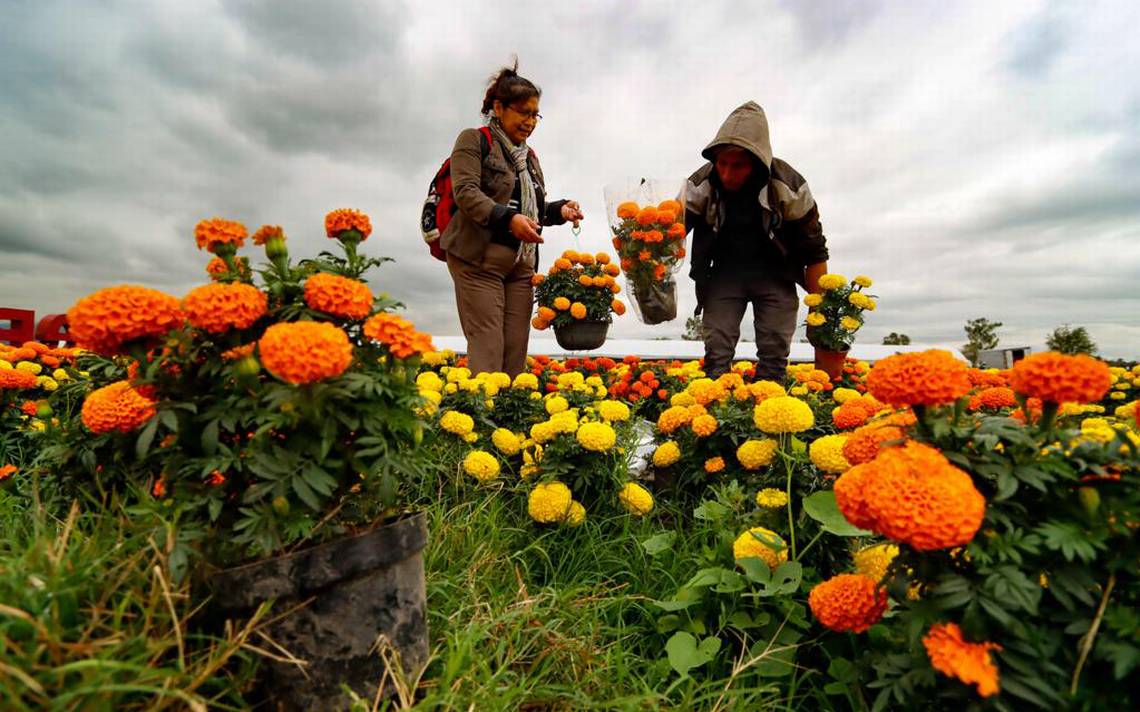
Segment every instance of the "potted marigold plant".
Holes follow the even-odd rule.
[[[834,380],[841,376],[847,353],[858,331],[864,324],[863,312],[875,310],[876,306],[873,296],[862,291],[872,285],[872,279],[861,275],[848,282],[844,276],[837,274],[825,274],[820,279],[819,283],[823,293],[806,295],[803,302],[810,308],[806,319],[807,337],[815,349],[815,363],[817,368],[827,373]]]
[[[343,257],[328,252],[293,265],[280,227],[264,226],[252,236],[270,259],[257,284],[246,260],[235,255],[248,236],[242,224],[220,219],[203,220],[194,229],[199,247],[215,255],[208,269],[212,282],[191,290],[182,300],[144,287],[111,287],[81,299],[68,313],[72,333],[83,348],[128,358],[128,377],[90,392],[82,406],[83,440],[59,452],[58,467],[68,473],[145,491],[142,503],[161,508],[178,528],[171,563],[185,565],[188,553],[202,556],[204,579],[223,615],[242,615],[273,599],[282,612],[268,630],[275,643],[307,664],[303,672],[279,655],[267,662],[267,691],[282,707],[300,709],[330,708],[347,702],[342,684],[371,699],[384,676],[385,662],[375,646],[383,639],[395,649],[403,669],[414,675],[426,663],[428,651],[422,549],[427,538],[424,516],[401,512],[398,496],[401,479],[422,469],[415,448],[422,438],[421,399],[414,380],[420,354],[432,349],[429,337],[389,310],[398,304],[375,296],[363,279],[364,272],[386,260],[362,256],[357,249],[372,231],[368,216],[353,210],[337,210],[325,217],[326,234],[343,249]]]
[[[679,268],[686,253],[685,244],[686,236],[683,181],[652,181],[643,179],[624,184],[607,186],[605,192],[614,245],[631,294],[636,312],[643,322],[651,325],[676,319],[676,285],[672,274]]]
[[[613,314],[622,315],[626,309],[625,304],[614,296],[621,290],[614,278],[621,272],[605,252],[594,255],[567,250],[556,260],[546,275],[537,274],[533,279],[537,309],[531,325],[540,330],[553,326],[559,346],[571,350],[585,350],[596,349],[604,343]]]

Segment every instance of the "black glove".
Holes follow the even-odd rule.
[[[694,316],[699,316],[703,311],[704,305],[707,298],[710,280],[706,279],[703,280],[695,281],[695,288],[697,303],[696,308],[694,312]]]

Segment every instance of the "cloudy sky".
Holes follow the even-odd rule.
[[[366,247],[399,260],[372,274],[372,285],[405,301],[416,324],[437,334],[459,334],[447,269],[429,257],[418,234],[418,213],[428,183],[461,129],[475,125],[487,76],[517,52],[523,73],[543,88],[543,122],[532,139],[554,197],[578,198],[588,216],[577,242],[567,227],[547,231],[547,245],[595,251],[608,247],[602,187],[627,176],[684,177],[700,164],[699,152],[731,109],[752,98],[768,111],[774,151],[806,176],[819,204],[835,271],[873,275],[880,304],[860,338],[875,344],[889,331],[907,332],[915,341],[960,342],[967,318],[1000,320],[1003,345],[1038,345],[1059,324],[1086,325],[1105,356],[1140,356],[1140,40],[1140,2],[866,2],[859,0],[740,2],[393,2],[374,0],[164,0],[0,0],[0,305],[61,312],[86,292],[118,282],[150,285],[180,296],[203,279],[206,256],[194,248],[193,225],[204,216],[283,225],[295,256],[323,248],[322,216],[333,207],[358,207],[371,215],[376,230]],[[623,336],[677,336],[684,321],[647,328],[628,313],[611,333]],[[695,305],[690,281],[680,281],[683,316]]]

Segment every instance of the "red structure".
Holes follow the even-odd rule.
[[[45,316],[36,324],[34,311],[30,310],[0,307],[0,341],[18,345],[28,341],[36,340],[50,346],[73,345],[74,341],[68,334],[66,314],[50,314]],[[4,322],[8,324],[5,329]]]

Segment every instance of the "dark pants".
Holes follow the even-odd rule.
[[[533,298],[531,279],[534,274],[534,264],[515,263],[516,251],[502,245],[489,243],[480,264],[469,263],[448,253],[447,264],[454,283],[457,308],[468,351],[468,366],[472,372],[504,372],[513,377],[525,369]]]
[[[730,369],[740,335],[741,323],[748,304],[752,304],[757,354],[756,380],[765,379],[782,383],[786,377],[787,359],[796,325],[799,302],[795,283],[771,277],[751,277],[740,275],[713,273],[704,305],[703,320],[705,351],[705,371],[709,377],[717,377]]]

